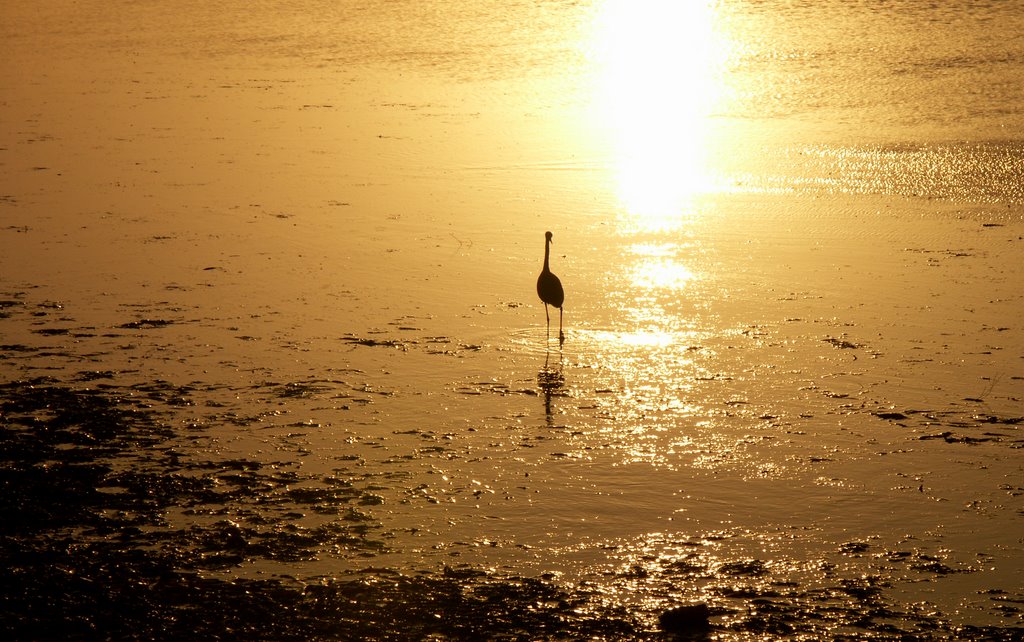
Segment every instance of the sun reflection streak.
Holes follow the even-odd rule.
[[[691,270],[677,261],[675,257],[679,248],[674,244],[654,244],[638,243],[631,248],[632,253],[643,258],[632,262],[631,280],[634,286],[647,290],[661,289],[666,290],[679,290],[686,286],[689,282],[697,277]]]
[[[711,178],[707,169],[708,118],[722,94],[719,70],[725,55],[723,41],[715,35],[715,4],[702,2],[607,0],[596,22],[593,53],[599,68],[595,100],[598,118],[608,134],[613,150],[619,200],[644,229],[661,230],[678,228],[680,213],[690,205],[695,196],[710,189]]]
[[[596,343],[612,346],[622,346],[632,348],[642,347],[653,348],[665,348],[679,342],[680,338],[675,334],[671,332],[647,329],[627,332],[596,331],[592,333]]]
[[[662,259],[648,260],[637,264],[633,272],[633,283],[639,287],[646,289],[680,289],[685,286],[687,282],[694,278],[694,274],[688,269],[672,260]]]

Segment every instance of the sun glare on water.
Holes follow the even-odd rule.
[[[712,188],[707,165],[708,119],[721,93],[719,68],[724,57],[724,44],[715,34],[714,5],[703,2],[608,0],[596,20],[592,52],[598,68],[595,92],[595,111],[601,127],[606,132],[612,149],[619,200],[640,228],[652,230],[676,228],[682,215],[695,196]]]
[[[633,285],[645,290],[681,290],[692,280],[698,277],[688,268],[677,261],[677,247],[672,245],[635,244],[629,252],[635,257],[632,261],[631,281]]]

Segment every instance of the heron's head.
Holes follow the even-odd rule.
[[[548,231],[545,234],[546,240],[547,242],[551,242],[553,236],[552,232]]]

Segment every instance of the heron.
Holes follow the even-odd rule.
[[[550,317],[548,307],[549,305],[559,309],[559,345],[564,344],[564,335],[562,331],[562,307],[564,300],[564,293],[562,285],[558,277],[550,271],[549,262],[550,246],[552,242],[553,233],[548,230],[545,234],[545,247],[543,268],[537,280],[537,293],[545,305],[545,312],[547,323],[548,335],[550,339]]]

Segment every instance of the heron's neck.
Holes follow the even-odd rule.
[[[543,267],[543,271],[547,272],[551,270],[549,270],[549,256],[550,240],[546,239],[545,244],[544,262]]]

